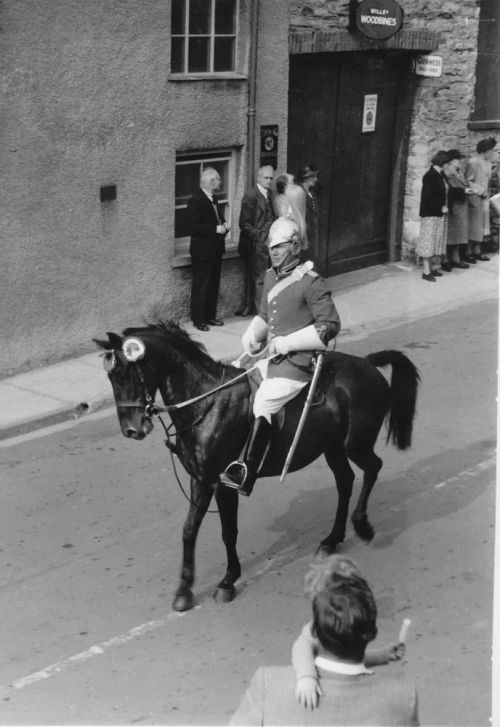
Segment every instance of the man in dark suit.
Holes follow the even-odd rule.
[[[221,178],[216,169],[208,167],[201,174],[201,187],[188,202],[187,211],[191,226],[190,252],[192,263],[191,318],[196,328],[201,331],[209,331],[209,325],[220,326],[224,323],[215,316],[220,283],[222,260],[225,249],[225,236],[231,227],[225,221],[223,213],[213,195],[220,188]]]
[[[251,189],[243,196],[239,221],[240,231],[241,229],[238,251],[243,260],[244,268],[244,298],[240,307],[235,313],[244,316],[256,314],[259,308],[260,300],[265,273],[270,264],[267,245],[267,239],[270,226],[276,217],[273,209],[271,187],[274,175],[273,166],[264,166],[258,169],[256,186]]]

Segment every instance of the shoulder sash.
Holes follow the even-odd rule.
[[[290,275],[282,279],[275,284],[268,293],[267,298],[268,304],[284,290],[296,282],[300,281],[313,267],[313,261],[306,261],[294,269]]]

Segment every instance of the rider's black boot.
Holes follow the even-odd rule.
[[[220,476],[220,482],[226,486],[237,489],[240,494],[248,497],[251,493],[259,470],[267,453],[271,434],[271,426],[265,417],[258,417],[254,422],[246,450],[246,455],[244,459],[231,462]]]

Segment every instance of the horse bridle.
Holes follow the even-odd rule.
[[[151,420],[153,416],[159,414],[161,408],[156,405],[153,398],[150,394],[146,384],[143,370],[138,361],[130,361],[126,359],[128,364],[135,364],[135,371],[136,371],[145,396],[145,402],[139,401],[124,401],[116,402],[117,408],[127,408],[144,409],[144,417]],[[116,366],[117,356],[117,352],[113,350],[104,354],[104,367],[106,372],[110,374]],[[147,365],[157,376],[157,372],[151,364],[145,363],[146,367]],[[107,354],[111,357],[107,359]]]

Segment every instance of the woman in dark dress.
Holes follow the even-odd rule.
[[[420,206],[420,214],[421,220],[420,233],[416,247],[416,254],[422,258],[423,270],[422,279],[429,282],[435,282],[437,277],[443,276],[434,261],[434,257],[444,257],[446,250],[448,206],[448,185],[443,174],[449,162],[448,152],[440,150],[431,158],[431,168],[423,175]]]

